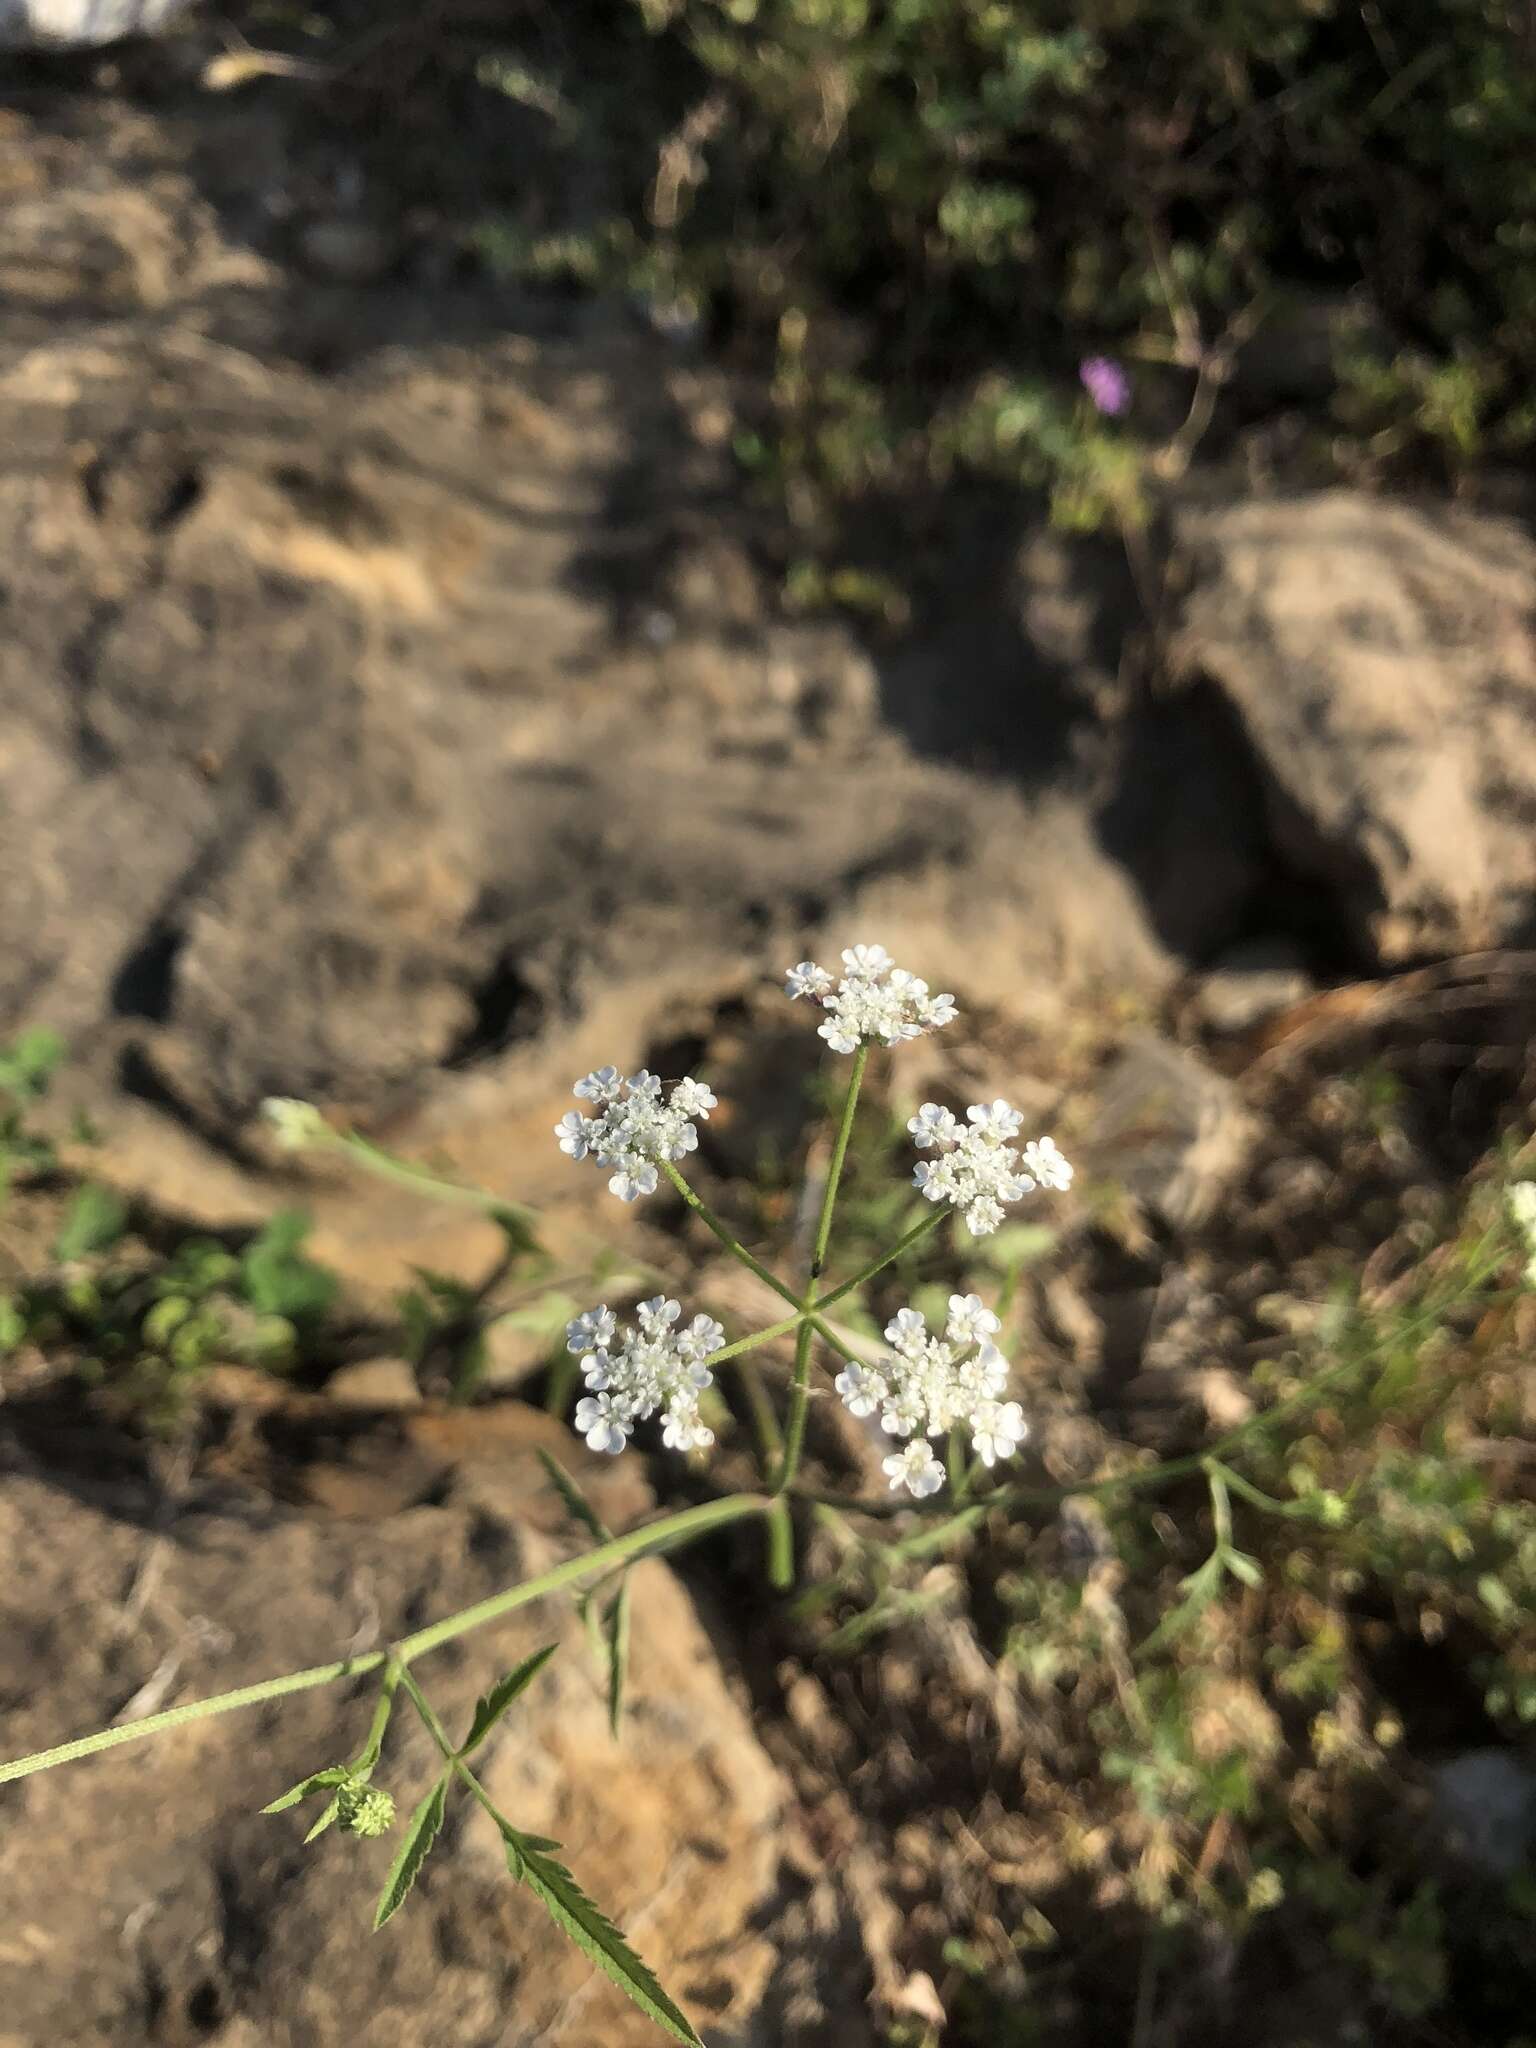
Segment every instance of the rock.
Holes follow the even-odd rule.
[[[1493,1877],[1508,1878],[1536,1865],[1536,1770],[1509,1751],[1489,1748],[1464,1752],[1436,1766],[1430,1773],[1434,1813],[1450,1845],[1470,1863]]]
[[[1172,1229],[1190,1228],[1205,1220],[1234,1185],[1250,1155],[1258,1127],[1231,1084],[1192,1053],[1152,1036],[1138,1034],[1115,1056],[1097,1082],[1097,1109],[1081,1151],[1092,1175],[1115,1181]]]
[[[61,1769],[8,1788],[0,1880],[2,2033],[19,2040],[141,2044],[151,2011],[156,2041],[540,2041],[554,2048],[650,2048],[655,2032],[511,1882],[495,1832],[471,1806],[458,1807],[413,1896],[381,1937],[367,1933],[374,1897],[401,1836],[366,1842],[332,1833],[306,1851],[302,1815],[260,1818],[258,1808],[307,1772],[354,1750],[366,1726],[374,1687],[364,1680],[194,1725],[90,1765]],[[0,1497],[5,1641],[27,1647],[7,1676],[0,1753],[14,1756],[77,1731],[375,1645],[551,1565],[576,1549],[565,1514],[532,1459],[531,1437],[550,1439],[606,1517],[622,1519],[609,1474],[568,1434],[533,1415],[522,1452],[456,1465],[426,1504],[372,1522],[291,1510],[246,1494],[181,1515],[158,1537],[145,1532],[152,1505],[87,1476],[69,1490],[12,1473]],[[664,1563],[634,1569],[630,1705],[621,1741],[609,1735],[602,1677],[568,1598],[542,1601],[417,1664],[416,1674],[451,1730],[465,1729],[476,1696],[532,1649],[557,1641],[560,1653],[480,1753],[487,1789],[519,1826],[560,1837],[568,1863],[698,2021],[737,2036],[749,2023],[775,1961],[752,1919],[773,1888],[781,1785],[723,1677],[688,1595]],[[438,1765],[425,1731],[397,1707],[378,1778],[409,1811]]]
[[[1187,511],[1176,525],[1189,583],[1173,651],[1184,673],[1216,685],[1259,772],[1276,854],[1295,875],[1326,896],[1325,916],[1364,959],[1381,964],[1509,944],[1528,930],[1536,904],[1536,648],[1530,622],[1536,599],[1536,546],[1511,523],[1454,512],[1421,510],[1341,490]]]
[[[166,30],[178,15],[186,12],[191,0],[0,0],[0,47],[43,48],[96,47],[132,35],[152,35]]]
[[[416,1407],[422,1399],[415,1371],[407,1360],[396,1357],[380,1357],[343,1366],[330,1375],[324,1390],[331,1400],[345,1406],[377,1410]]]
[[[449,1162],[518,1197],[553,1151],[530,1111],[587,1064],[644,1059],[686,1004],[729,997],[810,946],[871,931],[969,1000],[1050,1013],[1084,983],[1162,987],[1176,968],[1133,875],[1104,849],[1093,795],[1057,780],[1042,789],[1013,715],[1026,689],[1008,562],[996,568],[996,636],[914,635],[895,674],[843,624],[777,624],[717,529],[725,452],[702,453],[678,417],[668,350],[629,328],[564,341],[509,334],[505,298],[456,302],[451,318],[388,278],[355,311],[328,294],[259,252],[283,239],[253,198],[274,185],[309,191],[295,96],[193,97],[164,123],[100,98],[31,99],[6,140],[36,182],[0,222],[0,268],[23,281],[0,324],[0,385],[17,455],[0,481],[7,630],[0,665],[0,1016],[63,1031],[121,1181],[210,1224],[261,1211],[256,1106],[269,1093],[313,1098],[387,1143],[437,1137]],[[341,1211],[316,1188],[317,1239],[393,1288],[400,1256],[471,1276],[495,1251],[448,1212],[433,1242],[391,1221],[361,1261],[335,1245]],[[1108,587],[1087,626],[1068,601],[1062,565],[1039,625],[1041,662],[1071,663],[1086,632],[1097,662],[1114,637]],[[676,619],[670,639],[643,630],[660,601]]]
[[[306,267],[323,280],[352,285],[372,284],[386,276],[400,258],[400,239],[387,228],[371,222],[331,216],[306,223],[298,238],[299,253]]]
[[[1200,980],[1192,1007],[1199,1022],[1212,1031],[1224,1035],[1238,1035],[1314,993],[1317,986],[1298,949],[1284,939],[1255,940],[1226,952]]]

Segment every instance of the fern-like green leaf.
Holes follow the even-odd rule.
[[[292,1807],[319,1790],[334,1788],[345,1782],[351,1774],[347,1766],[332,1766],[310,1775],[261,1809],[262,1815],[273,1815]]]
[[[581,1888],[569,1870],[534,1845],[537,1838],[517,1835],[515,1830],[505,1830],[509,1869],[536,1894],[553,1920],[600,1969],[656,2024],[686,2048],[704,2048],[696,2031],[620,1933]]]
[[[553,1656],[558,1645],[552,1644],[532,1654],[494,1685],[477,1703],[469,1732],[459,1752],[460,1757],[467,1757],[478,1745]]]
[[[432,1846],[442,1823],[450,1773],[446,1770],[413,1813],[400,1849],[391,1868],[376,1909],[374,1927],[376,1932],[390,1919],[407,1897]]]

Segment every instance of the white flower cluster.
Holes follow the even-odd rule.
[[[286,1150],[298,1150],[331,1134],[319,1109],[308,1101],[292,1098],[268,1097],[261,1103],[261,1114],[270,1126],[277,1145]]]
[[[957,1014],[953,994],[930,995],[927,983],[894,965],[884,947],[859,945],[841,952],[845,973],[840,981],[813,962],[805,961],[790,970],[785,987],[791,999],[806,998],[820,1004],[829,1014],[817,1031],[835,1052],[852,1054],[861,1042],[878,1041],[888,1047],[915,1039],[952,1021]]]
[[[912,1439],[882,1463],[893,1491],[903,1487],[919,1498],[934,1494],[944,1483],[945,1472],[927,1439],[962,1427],[970,1433],[974,1452],[987,1467],[1012,1454],[1028,1433],[1020,1404],[1000,1400],[1008,1379],[1008,1363],[992,1341],[1001,1324],[976,1295],[950,1297],[944,1337],[930,1337],[924,1315],[910,1308],[899,1311],[884,1333],[893,1353],[872,1367],[849,1363],[834,1383],[850,1413],[863,1418],[879,1412],[882,1428],[891,1435]]]
[[[706,1119],[718,1100],[707,1086],[688,1077],[676,1083],[664,1102],[662,1081],[643,1069],[628,1078],[609,1065],[576,1082],[573,1092],[594,1105],[595,1115],[569,1111],[554,1128],[562,1151],[578,1162],[590,1155],[611,1173],[608,1189],[626,1203],[653,1192],[658,1183],[657,1162],[678,1160],[696,1148],[698,1140],[694,1118]]]
[[[1512,1220],[1523,1241],[1529,1257],[1523,1275],[1526,1285],[1536,1287],[1536,1182],[1524,1181],[1510,1184],[1506,1192],[1506,1202]]]
[[[682,1312],[677,1302],[658,1296],[638,1304],[635,1329],[622,1328],[606,1305],[588,1311],[567,1325],[567,1349],[587,1359],[582,1371],[589,1394],[578,1403],[573,1421],[591,1449],[612,1454],[623,1451],[636,1424],[664,1410],[663,1440],[667,1447],[685,1451],[709,1446],[714,1440],[712,1431],[699,1420],[699,1395],[713,1380],[703,1361],[723,1346],[724,1332],[719,1322],[699,1314],[682,1331],[674,1328]]]
[[[964,1125],[946,1108],[927,1102],[907,1124],[917,1149],[936,1153],[935,1159],[917,1164],[913,1182],[930,1202],[949,1201],[962,1215],[975,1236],[989,1235],[1003,1219],[1003,1208],[1037,1188],[1064,1191],[1071,1183],[1073,1170],[1049,1136],[1027,1142],[1021,1148],[1014,1145],[1022,1123],[1022,1115],[1002,1100],[969,1106]]]

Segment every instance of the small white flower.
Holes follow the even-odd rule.
[[[591,1148],[591,1139],[595,1126],[594,1120],[584,1117],[575,1111],[568,1111],[555,1128],[560,1150],[578,1162],[585,1158]]]
[[[980,1344],[994,1335],[1002,1328],[999,1318],[984,1306],[979,1296],[973,1294],[965,1296],[953,1295],[949,1298],[947,1333],[953,1342]]]
[[[899,1354],[910,1357],[914,1355],[921,1356],[928,1339],[926,1319],[920,1312],[908,1307],[900,1310],[887,1326],[884,1333],[887,1340]]]
[[[956,1137],[960,1127],[952,1112],[937,1104],[925,1103],[906,1126],[918,1150],[925,1150],[937,1145],[946,1145]]]
[[[577,1405],[574,1420],[576,1429],[583,1434],[589,1448],[594,1451],[615,1455],[625,1449],[633,1424],[610,1393],[602,1392],[594,1396],[585,1397]]]
[[[669,1448],[687,1451],[708,1447],[714,1436],[699,1416],[699,1396],[713,1381],[705,1360],[723,1346],[724,1332],[718,1321],[697,1314],[684,1330],[676,1328],[682,1313],[679,1303],[660,1294],[637,1305],[634,1328],[622,1328],[605,1305],[587,1311],[568,1324],[568,1348],[586,1357],[582,1369],[588,1393],[577,1405],[574,1424],[594,1450],[615,1453],[623,1448],[637,1424],[661,1412],[663,1443]]]
[[[914,1184],[928,1201],[950,1203],[963,1217],[974,1236],[988,1235],[1003,1219],[1004,1206],[1018,1200],[1037,1186],[1061,1191],[1070,1185],[1073,1170],[1050,1138],[1029,1141],[1023,1148],[1023,1161],[1013,1142],[1023,1121],[1019,1112],[1000,1098],[991,1103],[970,1105],[964,1126],[938,1105],[925,1103],[908,1125],[917,1149],[936,1153],[935,1159],[919,1161],[913,1173]]]
[[[892,1491],[904,1488],[918,1498],[930,1496],[941,1488],[945,1479],[945,1472],[926,1441],[919,1438],[882,1460],[882,1469],[887,1476]]]
[[[784,990],[791,999],[809,998],[820,1000],[831,994],[835,985],[832,976],[815,963],[806,961],[789,970]]]
[[[966,1113],[969,1122],[979,1134],[989,1139],[1005,1143],[1017,1136],[1023,1121],[1022,1114],[1001,1098],[989,1104],[976,1104],[969,1107]]]
[[[261,1103],[261,1114],[271,1127],[277,1144],[285,1150],[298,1150],[327,1135],[329,1130],[319,1109],[311,1103],[293,1098],[269,1097]]]
[[[616,1067],[609,1065],[589,1074],[574,1085],[573,1092],[580,1098],[590,1100],[606,1107],[618,1095],[620,1078]]]
[[[858,946],[842,951],[843,977],[838,980],[814,962],[804,961],[789,971],[784,988],[791,999],[810,999],[829,1013],[817,1031],[833,1050],[850,1055],[861,1045],[878,1042],[889,1047],[907,1042],[952,1021],[957,1014],[952,994],[931,995],[926,982],[894,965],[885,949],[877,945]]]
[[[604,1304],[582,1314],[567,1324],[567,1351],[578,1355],[603,1349],[611,1343],[616,1329],[616,1319],[612,1311]]]
[[[703,1116],[707,1119],[708,1113],[718,1105],[718,1099],[706,1084],[691,1078],[686,1078],[677,1084],[672,1093],[670,1108],[685,1117]]]
[[[972,1418],[972,1445],[975,1453],[989,1470],[999,1458],[1012,1456],[1029,1432],[1020,1404],[991,1401],[979,1405]]]
[[[878,978],[892,968],[891,958],[885,948],[879,945],[859,945],[842,951],[841,960],[850,975],[865,978]]]
[[[578,1161],[590,1156],[610,1173],[609,1191],[627,1203],[653,1193],[659,1182],[658,1165],[688,1156],[699,1144],[694,1118],[707,1118],[717,1099],[705,1084],[688,1077],[677,1083],[664,1102],[662,1081],[644,1070],[625,1078],[612,1067],[603,1067],[575,1084],[575,1094],[597,1107],[595,1116],[569,1111],[554,1128],[561,1151]]]
[[[852,1415],[861,1418],[871,1417],[888,1397],[888,1387],[883,1377],[856,1363],[850,1362],[836,1378],[834,1386]]]
[[[1025,1175],[1039,1187],[1056,1191],[1064,1191],[1070,1187],[1074,1170],[1058,1149],[1053,1139],[1047,1136],[1023,1146],[1023,1163]]]
[[[723,1327],[711,1317],[701,1314],[695,1316],[685,1330],[679,1333],[676,1339],[679,1354],[683,1359],[698,1363],[722,1347],[726,1338]]]
[[[701,1422],[669,1412],[663,1427],[663,1443],[665,1447],[684,1452],[708,1448],[715,1441],[713,1432]]]

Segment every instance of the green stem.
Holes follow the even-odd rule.
[[[794,1582],[794,1535],[791,1511],[787,1497],[777,1496],[769,1512],[767,1525],[768,1535],[768,1573],[770,1585],[777,1591],[786,1591]]]
[[[354,1132],[327,1131],[315,1139],[315,1149],[340,1151],[377,1177],[406,1188],[425,1197],[477,1209],[517,1235],[520,1246],[531,1242],[531,1214],[486,1191],[451,1182],[390,1154]]]
[[[690,1186],[672,1162],[661,1161],[662,1169],[687,1204],[723,1246],[772,1290],[799,1312],[803,1312],[804,1305],[789,1287],[776,1276],[732,1235],[728,1228]]]
[[[741,1494],[695,1506],[640,1528],[431,1625],[387,1648],[287,1674],[210,1698],[189,1702],[130,1724],[108,1728],[0,1765],[0,1785],[128,1743],[136,1742],[191,1723],[369,1673],[393,1661],[401,1665],[506,1614],[616,1564],[677,1545],[732,1522],[768,1512],[773,1502],[761,1495]]]
[[[902,1235],[896,1244],[860,1271],[857,1275],[818,1297],[817,1307],[824,1310],[864,1285],[928,1234],[952,1212],[943,1205],[933,1207]]]
[[[790,1400],[784,1435],[784,1450],[775,1491],[783,1495],[794,1479],[802,1456],[809,1400],[809,1378],[813,1338],[818,1332],[844,1357],[853,1355],[812,1312],[816,1304],[816,1285],[826,1260],[835,1208],[869,1050],[861,1043],[855,1052],[838,1131],[825,1182],[807,1284],[801,1307],[805,1318],[798,1331]]]
[[[707,1363],[711,1369],[733,1358],[796,1330],[805,1319],[805,1313],[802,1309],[796,1315],[786,1318],[747,1337],[736,1340],[708,1356]]]
[[[452,1744],[435,1711],[407,1670],[402,1668],[400,1682],[448,1766],[498,1825],[502,1826],[502,1817],[461,1754]]]
[[[775,1490],[780,1496],[786,1492],[798,1467],[803,1448],[809,1399],[809,1374],[812,1344],[815,1332],[811,1320],[804,1320],[798,1331],[789,1407],[784,1434],[784,1443]]]
[[[810,1272],[810,1282],[805,1299],[808,1307],[814,1298],[814,1291],[825,1265],[837,1196],[846,1158],[859,1095],[869,1056],[869,1046],[861,1042],[855,1052],[839,1128],[825,1183]]]

